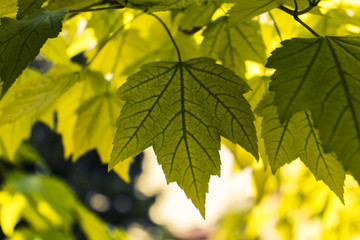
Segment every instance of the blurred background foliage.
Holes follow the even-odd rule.
[[[139,11],[128,9],[67,15],[63,30],[58,38],[49,40],[44,46],[36,60],[20,77],[0,102],[0,214],[1,238],[21,240],[30,239],[249,239],[360,239],[360,189],[353,177],[347,176],[345,187],[345,205],[321,182],[317,182],[308,169],[298,160],[281,168],[275,175],[271,174],[261,141],[260,146],[262,160],[258,163],[243,149],[223,139],[221,186],[217,178],[212,178],[207,203],[207,219],[203,220],[191,205],[181,205],[187,201],[186,196],[172,197],[174,185],[167,186],[162,171],[151,166],[155,161],[150,151],[119,164],[113,172],[107,173],[107,164],[112,147],[112,140],[116,129],[114,123],[123,104],[116,96],[116,89],[145,62],[161,60],[176,60],[176,55],[165,31],[155,19]],[[218,57],[221,51],[210,52],[204,39],[207,25],[224,16],[232,4],[216,5],[217,1],[209,1],[204,5],[192,5],[185,9],[158,13],[171,29],[185,59],[203,56],[215,57],[246,79],[254,91],[246,94],[253,110],[268,89],[270,71],[261,63],[242,59],[243,63],[234,65],[225,58]],[[360,31],[359,1],[346,1],[324,0],[319,7],[304,16],[305,21],[322,35],[358,35]],[[296,37],[311,37],[308,32],[280,10],[275,9],[269,14],[262,14],[252,20],[257,27],[263,43],[266,57],[279,45],[280,40]],[[64,6],[75,9],[87,6],[89,1],[62,1],[52,0],[47,7],[51,9],[60,9]],[[16,0],[0,1],[0,16],[14,17],[16,12]],[[256,128],[260,133],[260,122]],[[279,33],[274,26],[276,22]]]

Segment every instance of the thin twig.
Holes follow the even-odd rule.
[[[308,12],[320,2],[320,0],[309,0],[309,6],[305,9],[301,11],[298,11],[298,7],[297,0],[294,0],[295,9],[293,10],[290,9],[282,5],[278,7],[281,10],[293,16],[293,18],[308,30],[314,35],[314,36],[319,37],[321,36],[312,29],[312,28],[302,21],[298,16]]]

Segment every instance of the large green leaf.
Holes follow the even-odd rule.
[[[106,81],[102,75],[98,73],[87,73],[92,75],[92,81],[96,81],[96,94],[85,101],[80,105],[76,112],[78,117],[74,132],[74,159],[76,159],[83,154],[92,149],[96,148],[103,162],[109,162],[112,148],[112,142],[114,138],[116,130],[115,121],[122,107],[122,103],[119,98],[115,95],[110,82]],[[100,143],[98,139],[102,139]],[[87,81],[91,80],[88,77]]]
[[[218,19],[214,22],[210,24],[203,34],[204,36],[204,40],[202,46],[206,54],[217,59],[221,60],[224,65],[241,75],[245,74],[245,60],[253,60],[265,64],[266,59],[265,48],[262,38],[259,23],[251,20],[245,22],[241,22],[233,26],[229,27],[229,20],[226,16]]]
[[[109,167],[114,167],[118,162],[135,155],[152,145],[159,161],[162,166],[168,182],[176,181],[199,210],[204,217],[205,214],[205,195],[208,190],[208,182],[211,175],[220,175],[220,165],[219,152],[220,146],[220,135],[242,146],[258,159],[257,141],[255,129],[253,123],[254,117],[246,100],[242,95],[250,89],[242,79],[238,77],[231,71],[219,65],[215,64],[215,60],[207,58],[199,58],[181,62],[162,62],[150,63],[142,66],[141,71],[132,76],[128,80],[119,90],[121,98],[126,101],[117,123],[118,129],[114,141],[114,146]]]
[[[30,62],[34,60],[41,48],[48,38],[55,38],[61,30],[62,26],[61,22],[67,12],[67,11],[50,12],[42,10],[37,10],[31,17],[20,20],[16,20],[8,18],[2,18],[0,28],[0,76],[3,83],[2,94],[4,94]]]
[[[284,122],[297,112],[310,109],[312,114],[315,126],[319,129],[320,136],[325,152],[335,152],[346,169],[350,170],[358,181],[360,181],[360,170],[359,166],[360,156],[360,61],[360,37],[322,37],[310,39],[294,39],[283,42],[283,47],[277,49],[269,59],[268,66],[276,69],[269,88],[275,92],[275,103],[278,108],[281,122]]]
[[[259,105],[256,111],[261,116],[263,116],[262,125],[262,137],[264,138],[266,150],[271,168],[273,173],[284,164],[289,163],[299,157],[315,176],[317,180],[323,180],[336,195],[343,201],[345,173],[342,166],[333,154],[327,154],[323,151],[317,130],[316,130],[309,113],[305,112],[299,112],[286,121],[282,125],[279,120],[276,106],[273,103],[274,93],[266,94],[264,99]]]
[[[21,19],[25,17],[27,15],[38,9],[40,9],[42,5],[46,0],[18,0],[18,6],[17,19]]]

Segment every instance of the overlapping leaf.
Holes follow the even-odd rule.
[[[263,116],[262,125],[262,136],[264,139],[267,153],[272,171],[274,172],[286,163],[289,163],[299,157],[312,172],[317,180],[323,180],[338,197],[343,201],[345,173],[342,166],[333,154],[325,154],[322,148],[318,133],[313,124],[309,113],[305,112],[301,112],[297,113],[281,125],[279,120],[276,107],[273,103],[274,93],[266,95],[264,99],[256,110],[259,115]]]
[[[345,168],[350,170],[358,181],[360,180],[360,170],[358,166],[360,162],[360,67],[360,37],[323,37],[310,39],[294,39],[283,42],[283,47],[277,49],[269,59],[268,67],[277,68],[270,86],[271,90],[275,91],[275,103],[278,108],[281,122],[285,122],[297,112],[310,109],[314,120],[314,125],[318,128],[325,152],[335,152]]]
[[[181,62],[164,62],[150,63],[142,66],[141,71],[132,76],[128,80],[120,89],[120,95],[126,102],[117,123],[118,129],[114,141],[114,146],[109,169],[119,162],[142,151],[152,145],[159,161],[162,166],[168,182],[176,181],[204,216],[205,195],[208,190],[208,182],[211,175],[218,175],[220,171],[219,151],[220,145],[220,135],[242,146],[258,159],[257,141],[253,122],[254,118],[249,105],[242,95],[250,89],[245,82],[231,71],[219,65],[215,64],[215,60],[207,58],[199,58]]]
[[[38,9],[40,9],[42,5],[46,0],[18,0],[18,6],[17,19],[21,19],[25,17],[27,15]]]
[[[229,27],[229,20],[226,16],[218,19],[214,22],[210,24],[203,34],[204,36],[204,40],[202,46],[206,54],[217,59],[221,60],[224,65],[241,75],[245,74],[245,60],[252,60],[264,64],[266,60],[265,49],[258,22],[249,20],[245,22],[241,22],[233,26]]]
[[[50,12],[42,10],[37,10],[28,18],[20,20],[16,20],[8,18],[2,18],[0,28],[0,76],[3,83],[2,90],[2,95],[6,92],[16,79],[31,61],[33,61],[39,52],[42,46],[48,38],[52,38],[57,37],[62,27],[61,21],[62,21],[67,11]]]
[[[231,8],[229,12],[230,16],[230,25],[235,24],[243,21],[248,20],[265,12],[267,12],[284,4],[288,4],[293,5],[293,0],[248,0],[246,1],[237,1],[236,5],[232,8]],[[308,5],[308,0],[300,0],[296,1],[298,2],[300,8],[305,7]]]
[[[102,74],[92,73],[94,80],[97,81],[97,91],[95,95],[83,102],[76,111],[78,117],[74,132],[74,150],[73,155],[75,159],[90,150],[96,148],[103,162],[109,162],[112,148],[112,142],[114,138],[116,130],[115,123],[118,115],[122,106],[122,102],[120,100],[111,89],[111,84],[103,78]]]
[[[196,28],[204,26],[210,23],[211,18],[217,8],[216,4],[212,1],[210,1],[205,5],[200,5],[194,4],[185,9],[183,18],[181,19],[180,28],[182,30],[186,30],[190,31],[192,30],[196,30]]]

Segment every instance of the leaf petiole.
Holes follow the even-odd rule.
[[[169,36],[176,50],[178,57],[179,62],[181,63],[182,61],[180,51],[178,45],[177,46],[176,42],[169,29],[163,21],[163,20],[156,15],[152,13],[147,13],[150,15],[154,17],[162,24]]]

